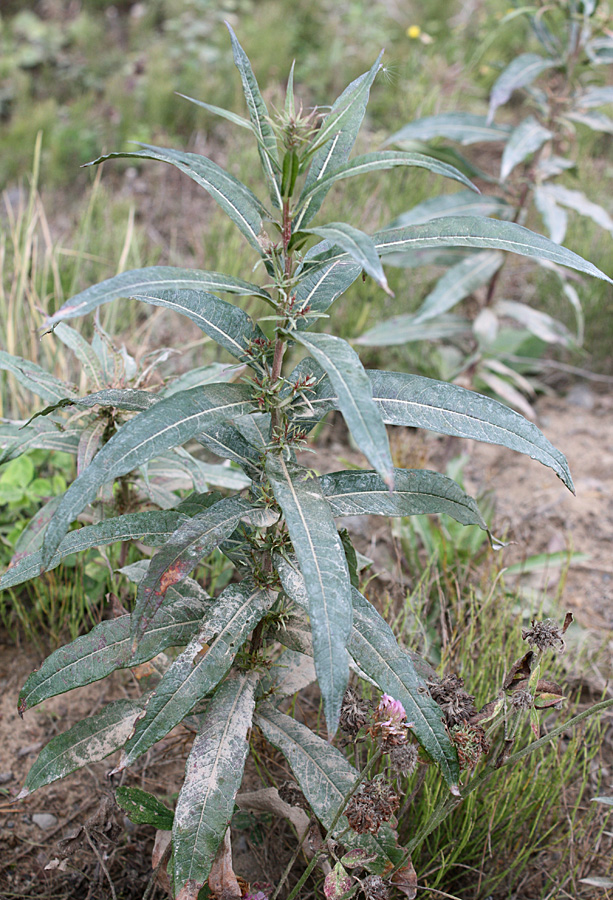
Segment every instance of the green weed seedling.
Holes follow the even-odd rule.
[[[613,134],[613,120],[601,110],[613,103],[613,87],[605,83],[608,68],[613,62],[613,45],[604,4],[567,0],[561,3],[513,9],[499,27],[520,27],[526,17],[540,52],[522,52],[504,68],[492,88],[487,116],[454,111],[412,121],[395,133],[384,143],[453,163],[488,184],[488,193],[477,197],[464,188],[454,194],[426,200],[396,218],[390,228],[440,223],[464,217],[467,230],[471,216],[480,215],[522,224],[528,215],[539,215],[552,240],[561,245],[567,230],[569,209],[613,235],[613,219],[609,211],[569,184],[581,163],[568,152],[577,146],[576,132],[586,128],[597,134]],[[552,292],[567,300],[576,319],[574,332],[523,296],[519,300],[502,297],[500,278],[506,256],[493,244],[484,243],[479,250],[467,249],[460,235],[456,247],[429,249],[428,257],[418,256],[419,248],[408,248],[394,257],[393,264],[411,268],[423,261],[448,267],[414,314],[400,315],[376,324],[357,340],[364,346],[389,346],[427,339],[441,341],[441,367],[445,376],[490,392],[531,418],[535,415],[530,402],[539,383],[536,377],[551,363],[539,361],[539,351],[548,345],[577,349],[583,343],[584,317],[576,280],[552,257],[540,257],[535,262],[557,278]],[[462,146],[502,147],[498,173],[492,179],[446,142]],[[522,89],[525,96],[519,121],[512,125],[498,121],[498,110]],[[462,316],[451,310],[472,295],[472,312]]]
[[[389,625],[356,586],[356,558],[346,534],[342,541],[334,518],[357,515],[401,516],[444,512],[463,524],[488,528],[476,503],[453,479],[433,471],[393,467],[385,424],[416,427],[505,445],[548,465],[570,490],[573,485],[565,458],[531,422],[498,402],[457,386],[404,373],[365,370],[353,348],[339,337],[312,329],[350,285],[363,276],[390,292],[381,259],[411,251],[461,247],[509,250],[606,279],[595,266],[559,245],[512,222],[476,216],[400,226],[370,235],[347,223],[317,218],[332,185],[356,175],[403,166],[421,167],[472,188],[468,178],[451,165],[416,152],[385,151],[350,157],[380,60],[348,86],[326,112],[305,109],[295,101],[291,70],[284,109],[269,113],[244,50],[230,30],[234,58],[244,90],[249,118],[197,101],[253,136],[263,170],[258,194],[215,163],[199,154],[151,146],[101,157],[165,161],[193,179],[219,204],[252,250],[255,264],[250,281],[216,272],[157,267],[128,271],[79,293],[46,320],[46,327],[68,335],[66,322],[122,297],[185,314],[237,361],[241,379],[177,383],[158,392],[114,381],[81,398],[56,381],[44,380],[46,409],[15,436],[8,452],[16,457],[40,428],[80,446],[71,419],[60,432],[54,423],[69,408],[93,417],[90,433],[100,432],[77,477],[52,510],[40,548],[13,563],[0,582],[6,588],[55,566],[67,555],[91,547],[131,541],[156,551],[143,561],[133,610],[101,624],[50,656],[22,687],[21,714],[45,699],[158,657],[159,678],[150,680],[143,695],[110,703],[49,742],[28,774],[20,797],[118,750],[122,753],[112,772],[120,774],[188,717],[197,730],[174,811],[139,793],[128,801],[140,818],[173,830],[169,873],[177,899],[194,900],[209,881],[215,860],[228,872],[231,821],[254,726],[285,756],[309,807],[334,847],[325,840],[288,897],[295,897],[319,860],[331,853],[326,896],[354,893],[364,884],[384,890],[393,883],[414,898],[418,882],[409,854],[486,775],[461,783],[475,762],[443,719],[428,665],[399,646]],[[165,509],[136,511],[134,483],[158,466],[197,465],[182,447],[193,440],[239,467],[240,481],[228,495],[200,489]],[[402,771],[423,759],[441,780],[441,799],[403,847],[394,824],[399,801],[390,779],[373,775],[380,760],[391,758]],[[371,467],[318,474],[318,455],[301,458],[312,428],[337,409]],[[321,694],[328,740],[279,708],[280,702],[316,680]],[[216,547],[235,565],[235,579],[213,598],[189,575]],[[345,728],[367,728],[375,745],[366,766],[359,771],[332,742],[341,720]],[[347,690],[352,670],[383,695],[373,715]],[[258,321],[219,294],[260,298],[269,312]],[[79,345],[85,366],[105,365],[107,340],[99,334],[97,347]],[[39,394],[44,388],[30,363],[4,361]],[[535,718],[527,698],[538,695],[537,654],[521,712]],[[164,506],[170,495],[163,483],[145,503]],[[505,742],[495,753],[502,767],[514,758]],[[160,653],[168,647],[182,648],[172,662]],[[96,520],[69,532],[84,513]],[[105,500],[112,490],[116,503],[109,517]],[[466,739],[473,747],[482,738],[478,730]],[[224,884],[229,894],[241,893],[237,883]]]

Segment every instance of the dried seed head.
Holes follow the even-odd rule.
[[[560,652],[564,651],[565,643],[562,636],[563,632],[553,619],[549,618],[542,621],[532,620],[530,629],[522,630],[522,639],[526,641],[531,646],[543,651],[550,649]]]
[[[351,737],[355,737],[358,733],[370,720],[370,708],[368,704],[353,687],[349,687],[344,696],[341,708],[339,724],[341,729]]]
[[[371,875],[362,880],[361,890],[367,900],[388,900],[389,896],[389,887],[380,875]]]
[[[376,834],[382,823],[388,821],[399,806],[399,798],[391,786],[379,778],[375,780],[363,783],[358,789],[347,805],[345,812],[350,827],[359,834],[368,833]]]
[[[533,704],[533,698],[531,692],[524,690],[519,690],[512,693],[510,700],[512,708],[519,711],[522,710],[528,710],[532,708]]]
[[[462,677],[452,673],[446,676],[439,682],[428,682],[431,696],[444,712],[446,721],[449,726],[455,726],[467,721],[477,714],[474,696],[467,693],[463,688],[464,684]]]
[[[418,760],[418,747],[414,744],[408,742],[400,746],[390,749],[389,758],[390,766],[393,771],[401,775],[409,775],[415,770]]]
[[[281,799],[289,805],[299,807],[310,813],[310,806],[304,794],[295,782],[291,781],[286,781],[279,786],[278,792]]]
[[[451,731],[451,737],[456,747],[459,763],[461,769],[471,769],[475,768],[481,757],[489,752],[490,746],[483,728],[479,725],[471,725],[466,722],[456,726]]]
[[[374,714],[375,721],[371,729],[371,735],[380,739],[384,751],[389,752],[393,747],[404,745],[407,741],[407,730],[413,723],[406,722],[406,713],[401,702],[384,693]]]

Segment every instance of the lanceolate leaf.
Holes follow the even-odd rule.
[[[156,306],[164,307],[185,315],[190,319],[210,337],[231,354],[242,362],[253,363],[253,358],[248,351],[252,341],[256,339],[266,342],[265,337],[259,326],[255,325],[249,315],[238,307],[210,293],[200,290],[182,290],[160,291],[156,290],[135,294],[135,299]]]
[[[573,210],[591,219],[603,228],[613,233],[613,219],[603,207],[591,201],[580,191],[572,190],[560,185],[549,184],[540,188],[541,192],[558,204]]]
[[[226,22],[230,34],[235,64],[240,74],[244,93],[250,116],[252,128],[258,140],[258,148],[262,164],[268,184],[271,198],[275,206],[280,209],[282,205],[282,199],[276,174],[279,168],[277,144],[274,132],[269,120],[269,114],[248,58],[236,37],[230,25]]]
[[[456,752],[443,723],[440,708],[431,697],[422,678],[418,676],[409,655],[400,648],[389,626],[370,603],[354,588],[352,594],[354,624],[348,650],[361,668],[386,692],[402,703],[406,711],[408,720],[414,722],[412,730],[424,748],[441,769],[442,773],[452,792],[458,793],[459,770]]]
[[[416,120],[405,126],[386,140],[384,145],[398,144],[406,140],[414,140],[427,141],[437,137],[441,137],[467,145],[481,142],[502,141],[506,140],[511,130],[509,126],[488,123],[485,116],[459,112],[451,112]]]
[[[320,236],[332,244],[337,245],[351,256],[390,296],[391,292],[376,249],[371,238],[360,230],[341,222],[337,222],[310,229],[303,229],[307,233],[312,233]]]
[[[179,510],[165,510],[130,514],[114,517],[97,524],[80,528],[71,532],[64,537],[47,567],[48,572],[57,567],[64,558],[91,548],[128,540],[138,540],[147,546],[153,547],[162,545],[168,540],[180,524],[188,520],[188,516]],[[39,575],[42,564],[42,552],[38,550],[26,556],[16,553],[9,567],[0,580],[0,590],[12,587]]]
[[[348,681],[349,670],[346,646],[351,626],[351,599],[349,574],[344,551],[329,507],[323,496],[318,482],[305,470],[288,463],[281,456],[269,458],[267,472],[276,498],[283,512],[292,541],[305,581],[309,602],[316,670],[324,702],[324,708],[329,734],[335,734],[341,705]]]
[[[501,198],[493,195],[475,195],[472,191],[462,190],[455,193],[432,198],[421,203],[397,217],[388,227],[392,228],[409,225],[415,225],[430,221],[437,218],[448,216],[496,216],[507,219],[513,218],[515,208]]]
[[[168,831],[172,829],[174,813],[153,795],[137,787],[119,786],[115,793],[115,798],[119,806],[123,809],[130,821],[136,824],[149,824],[160,830]]]
[[[506,250],[525,256],[548,260],[611,282],[610,278],[592,264],[573,252],[559,246],[548,239],[517,224],[490,218],[465,216],[443,218],[425,224],[385,230],[377,233],[374,238],[378,253],[382,256],[407,250],[440,247],[474,247]]]
[[[370,515],[401,516],[429,513],[446,513],[463,524],[475,524],[487,531],[487,526],[474,499],[468,496],[451,478],[433,471],[419,469],[409,470],[395,468],[394,473],[394,490],[390,491],[377,473],[359,470],[353,470],[334,472],[320,477],[321,487],[334,516]]]
[[[319,210],[327,192],[323,190],[302,204],[306,194],[330,173],[344,165],[348,159],[363,120],[371,86],[380,67],[381,53],[371,69],[352,82],[336,100],[317,134],[317,141],[321,146],[314,155],[306,176],[304,188],[300,198],[301,204],[301,212],[294,222],[294,230],[299,230],[311,220]]]
[[[30,391],[44,400],[52,403],[73,395],[74,391],[70,387],[47,371],[36,364],[17,356],[12,355],[0,350],[0,371],[4,370],[12,374],[16,380]]]
[[[174,165],[204,188],[216,201],[258,253],[262,254],[262,249],[258,241],[258,236],[262,228],[263,207],[259,201],[244,184],[210,160],[196,154],[144,145],[146,149],[142,151],[110,153],[93,161],[87,165],[95,165],[110,159],[121,158],[158,160]]]
[[[551,444],[537,427],[522,416],[497,401],[456,385],[408,374],[368,370],[374,400],[380,410],[385,424],[409,426],[505,446],[518,452],[524,453],[553,469],[570,490],[575,490],[565,456]],[[330,409],[338,407],[334,389],[327,378],[321,378],[321,372],[307,404],[303,407],[302,414],[307,422],[320,418]],[[299,377],[304,377],[308,369],[302,365]]]
[[[504,257],[500,251],[484,251],[473,255],[454,266],[440,278],[435,287],[425,299],[415,314],[413,324],[423,322],[435,318],[451,309],[461,300],[468,296],[477,288],[487,284],[503,263]]]
[[[248,130],[254,131],[250,121],[235,113],[225,109],[188,96],[177,92],[177,95],[203,108],[212,113],[228,120],[235,124]]]
[[[561,243],[564,239],[566,233],[568,218],[566,210],[557,205],[553,197],[546,190],[546,185],[540,185],[535,188],[534,193],[534,199],[535,205],[542,217],[551,238],[555,243]]]
[[[356,344],[367,346],[383,346],[418,341],[437,340],[454,337],[471,331],[471,324],[468,319],[458,315],[450,314],[444,314],[436,317],[436,319],[416,322],[414,315],[404,315],[396,316],[382,322],[370,329],[355,340]]]
[[[52,738],[41,752],[28,774],[19,798],[23,798],[39,788],[61,778],[82,767],[103,759],[121,747],[128,737],[138,716],[142,714],[142,700],[120,700],[110,703],[99,712],[79,722],[67,731]]]
[[[208,508],[181,524],[170,538],[152,559],[146,577],[139,586],[136,605],[132,615],[132,632],[135,643],[145,635],[164,600],[168,587],[181,583],[198,564],[202,558],[214,550],[223,540],[231,535],[242,517],[253,511],[253,502],[240,497],[229,497],[218,501]]]
[[[360,774],[347,761],[341,752],[319,737],[307,727],[268,704],[264,704],[258,708],[255,721],[267,739],[282,752],[288,761],[296,778],[312,809],[325,828],[331,825],[337,811]],[[349,848],[362,847],[372,852],[376,859],[368,864],[368,868],[377,873],[384,873],[390,862],[397,863],[402,858],[402,852],[396,843],[393,831],[388,824],[382,825],[376,835],[365,834],[359,835],[348,827],[346,816],[341,816],[333,832],[333,836],[342,835],[342,843]]]
[[[601,112],[597,111],[593,111],[589,113],[577,112],[572,112],[567,114],[567,118],[572,121],[585,125],[594,131],[604,133],[613,134],[613,119]]]
[[[469,179],[458,170],[453,167],[424,154],[398,151],[383,151],[364,154],[354,158],[344,166],[330,173],[319,181],[302,197],[305,202],[321,191],[327,193],[331,186],[336,182],[355,175],[360,175],[375,171],[386,170],[401,166],[420,167],[460,182],[476,191]],[[297,216],[301,215],[298,209]]]
[[[495,83],[491,92],[488,118],[488,122],[491,122],[498,107],[507,102],[514,90],[531,84],[544,70],[557,67],[560,63],[554,60],[544,58],[537,54],[531,53],[525,53],[516,57],[501,74]]]
[[[98,488],[128,472],[164,451],[182,444],[199,433],[206,432],[211,425],[215,428],[221,420],[248,413],[253,406],[250,400],[251,390],[247,385],[220,384],[203,386],[179,393],[160,401],[151,409],[141,413],[122,426],[100,451],[86,470],[69,488],[48,528],[43,547],[43,564],[47,566],[71,523],[87,504],[95,498]]]
[[[82,428],[70,424],[65,427],[60,426],[58,422],[52,422],[41,418],[26,426],[12,423],[0,426],[0,464],[7,462],[30,449],[40,449],[57,450],[69,453],[76,454]]]
[[[84,429],[81,435],[77,452],[77,473],[81,474],[90,463],[97,452],[101,445],[103,436],[108,426],[108,422],[101,418],[96,418],[88,425]]]
[[[185,645],[203,627],[203,621],[216,616],[216,601],[210,599],[198,584],[190,580],[178,588],[170,588],[155,622],[147,631],[135,652],[131,651],[130,616],[126,615],[102,622],[85,635],[58,649],[45,660],[40,668],[29,676],[20,693],[19,702],[20,713],[51,697],[102,679],[115,670],[137,666],[151,659],[168,647]]]
[[[343,339],[327,334],[296,334],[295,338],[308,349],[311,354],[327,373],[338,397],[338,405],[353,436],[361,450],[391,487],[393,482],[393,467],[387,434],[379,412],[372,398],[372,392],[368,376],[354,350]]]
[[[178,268],[167,266],[153,266],[140,269],[127,271],[86,289],[68,301],[54,314],[45,320],[44,326],[49,329],[59,322],[89,313],[98,307],[115,299],[168,291],[173,292],[185,290],[219,292],[226,292],[243,295],[254,295],[270,299],[266,291],[254,284],[220,273]]]
[[[218,849],[232,818],[235,798],[243,777],[243,771],[249,747],[247,735],[251,727],[255,701],[255,688],[259,675],[252,671],[246,674],[236,673],[228,677],[215,692],[200,720],[199,732],[194,740],[186,765],[184,782],[178,797],[173,827],[174,886],[177,893],[188,883],[195,890],[201,888],[206,882]]]
[[[70,349],[81,363],[89,385],[95,387],[99,390],[104,387],[104,375],[102,365],[98,356],[91,346],[78,331],[62,323],[55,330],[55,336]]]
[[[209,694],[227,673],[236,654],[252,630],[274,602],[275,595],[260,588],[248,581],[228,586],[217,599],[211,615],[205,623],[198,637],[194,638],[166,672],[148,702],[144,716],[137,723],[133,734],[124,749],[118,771],[129,765],[175,727],[201,698]]]
[[[542,126],[533,116],[529,116],[512,132],[503,152],[500,177],[503,182],[516,166],[537,150],[548,140],[553,137],[552,132]]]
[[[362,270],[362,266],[350,259],[334,261],[315,271],[306,275],[300,280],[295,293],[295,310],[307,313],[325,313],[338,297],[342,295],[358,277]],[[298,329],[307,329],[314,319],[298,319]],[[321,249],[321,244],[311,250]],[[327,247],[329,242],[324,242]]]

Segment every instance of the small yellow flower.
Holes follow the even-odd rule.
[[[421,35],[421,30],[420,26],[416,25],[410,25],[406,31],[406,35],[411,39],[418,39]]]

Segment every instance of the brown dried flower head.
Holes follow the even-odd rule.
[[[408,742],[400,746],[391,748],[389,755],[389,762],[392,770],[401,775],[409,775],[415,770],[418,760],[418,749],[415,744]]]
[[[461,677],[453,673],[445,676],[440,682],[428,682],[431,696],[444,712],[447,724],[452,727],[469,720],[477,714],[474,696],[467,693],[464,689],[464,683]]]
[[[372,736],[379,739],[384,750],[388,752],[394,747],[401,746],[407,742],[407,732],[413,723],[406,722],[406,712],[401,702],[384,693],[374,714],[375,721],[371,729]]]
[[[379,778],[362,784],[348,803],[345,812],[350,827],[359,834],[368,833],[376,834],[383,823],[389,820],[399,806],[399,797],[389,784]]]
[[[565,649],[565,643],[562,636],[566,628],[562,629],[557,625],[553,619],[549,618],[542,621],[532,620],[530,629],[522,630],[522,639],[526,641],[529,645],[543,651],[550,649],[561,652]]]
[[[532,694],[526,690],[517,690],[512,693],[510,701],[513,709],[519,711],[526,711],[532,708],[534,704]]]
[[[368,724],[371,717],[370,706],[351,685],[346,691],[342,703],[339,722],[341,730],[352,737],[356,736],[362,727]]]
[[[289,805],[301,808],[310,813],[310,806],[304,794],[295,781],[284,781],[278,789],[279,796],[282,800]]]
[[[459,763],[461,769],[474,769],[481,758],[489,752],[490,746],[483,728],[479,724],[472,725],[465,722],[456,726],[450,732],[452,740],[456,747]]]
[[[380,875],[369,875],[362,881],[361,890],[366,900],[388,900],[389,896],[389,889],[388,885]]]

